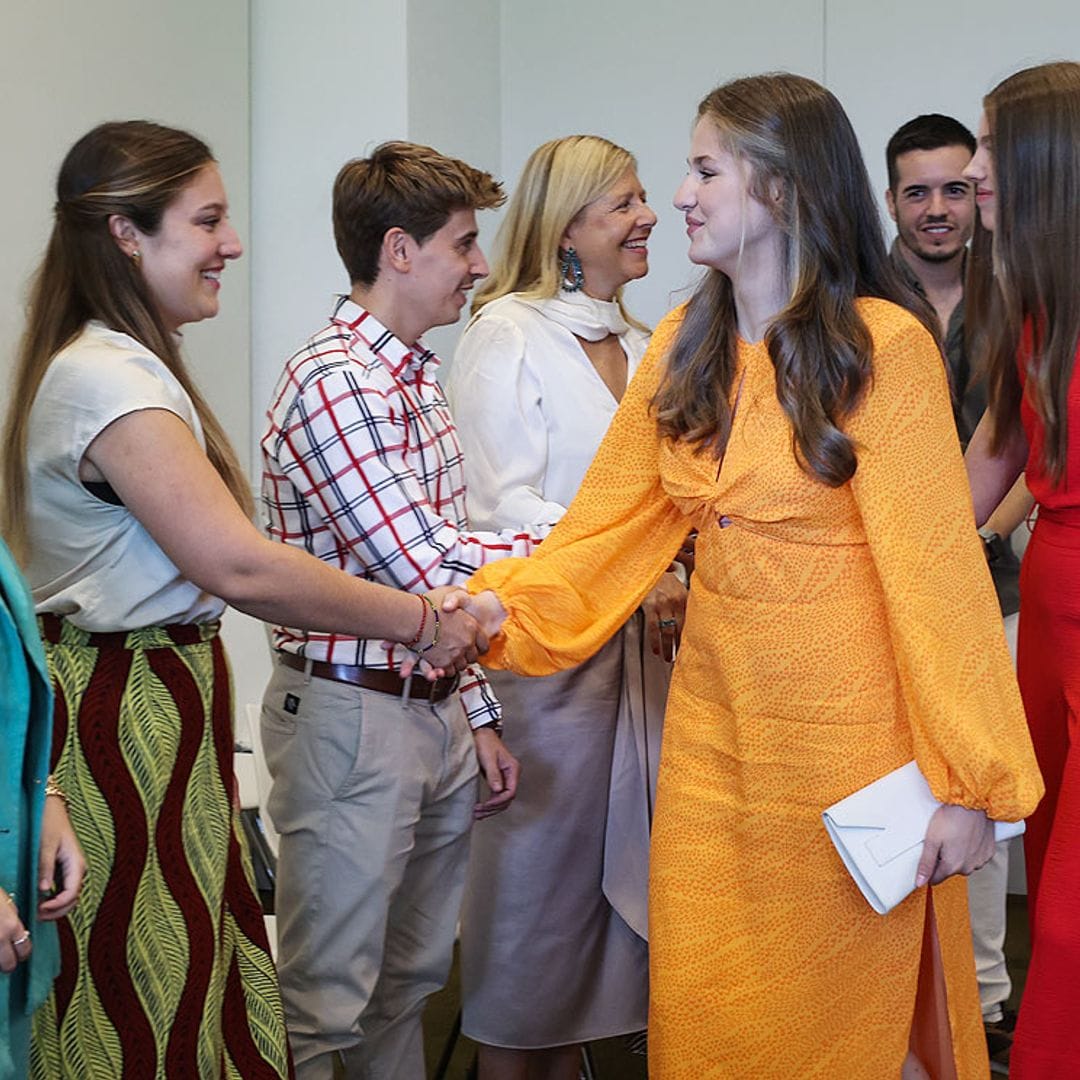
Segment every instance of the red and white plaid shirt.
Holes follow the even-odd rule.
[[[274,391],[268,413],[268,429],[261,441],[264,468],[262,490],[270,538],[300,547],[354,576],[413,592],[465,581],[481,565],[499,557],[527,555],[542,534],[511,530],[468,533],[462,454],[445,396],[434,375],[440,360],[421,345],[411,350],[360,306],[344,296],[337,304],[329,325],[311,337],[288,361]],[[385,669],[397,668],[400,650],[385,651],[382,642],[278,627],[274,631],[275,647],[316,660]],[[463,673],[460,689],[463,704],[473,727],[499,719],[500,708],[481,670],[476,666]]]

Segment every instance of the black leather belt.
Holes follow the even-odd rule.
[[[285,666],[301,672],[309,671],[312,676],[396,696],[402,697],[408,682],[408,697],[436,703],[445,700],[457,688],[459,676],[445,677],[430,682],[418,674],[411,681],[405,680],[392,671],[345,664],[333,664],[321,661],[309,661],[293,653],[278,651],[278,661]]]

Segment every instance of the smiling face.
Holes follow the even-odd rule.
[[[945,262],[961,256],[972,233],[974,222],[974,187],[963,175],[971,156],[964,145],[951,145],[928,150],[912,150],[899,155],[895,161],[897,176],[895,188],[886,192],[886,201],[890,213],[896,223],[901,244],[912,255],[927,262]]]
[[[733,278],[737,272],[758,272],[765,263],[779,270],[780,229],[769,208],[752,195],[749,189],[750,165],[723,148],[716,125],[707,118],[701,118],[694,128],[688,160],[689,172],[675,194],[674,204],[685,216],[690,243],[689,256],[692,262],[712,267]]]
[[[444,225],[419,245],[409,237],[410,259],[408,287],[410,302],[413,306],[409,319],[417,328],[416,337],[433,327],[452,324],[457,321],[473,284],[488,274],[488,264],[478,244],[478,230],[473,209],[459,209],[452,212]]]
[[[628,168],[611,189],[582,208],[568,227],[563,238],[563,247],[573,247],[580,258],[584,279],[584,291],[595,298],[609,301],[627,281],[643,277],[648,271],[648,238],[658,219],[647,203],[646,196],[634,168]]]
[[[169,332],[175,332],[184,324],[214,317],[219,311],[220,276],[226,262],[243,254],[240,240],[229,220],[225,190],[216,164],[209,163],[198,171],[164,212],[158,231],[146,235],[135,228],[134,237],[138,252],[138,265],[155,304]]]
[[[996,184],[992,146],[986,113],[980,119],[977,136],[977,148],[975,154],[964,171],[965,178],[974,185],[975,201],[983,227],[992,232],[996,225]]]

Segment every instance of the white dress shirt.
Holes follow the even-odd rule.
[[[597,301],[581,294],[564,294],[557,300],[525,300],[513,293],[487,304],[468,324],[457,348],[446,388],[468,473],[468,514],[472,528],[495,529],[556,521],[572,500],[617,408],[617,402],[583,350],[574,333],[597,340],[616,331],[628,361],[628,382],[645,352],[649,336],[626,323],[614,302]]]

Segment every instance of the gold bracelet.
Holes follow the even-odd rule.
[[[51,796],[59,797],[67,806],[68,800],[67,795],[60,786],[53,774],[49,774],[46,780],[45,793],[46,797]]]
[[[434,634],[431,642],[427,645],[413,650],[418,655],[423,655],[436,646],[439,642],[441,625],[440,613],[437,607],[431,601],[426,595],[421,597],[425,600],[434,617]]]

